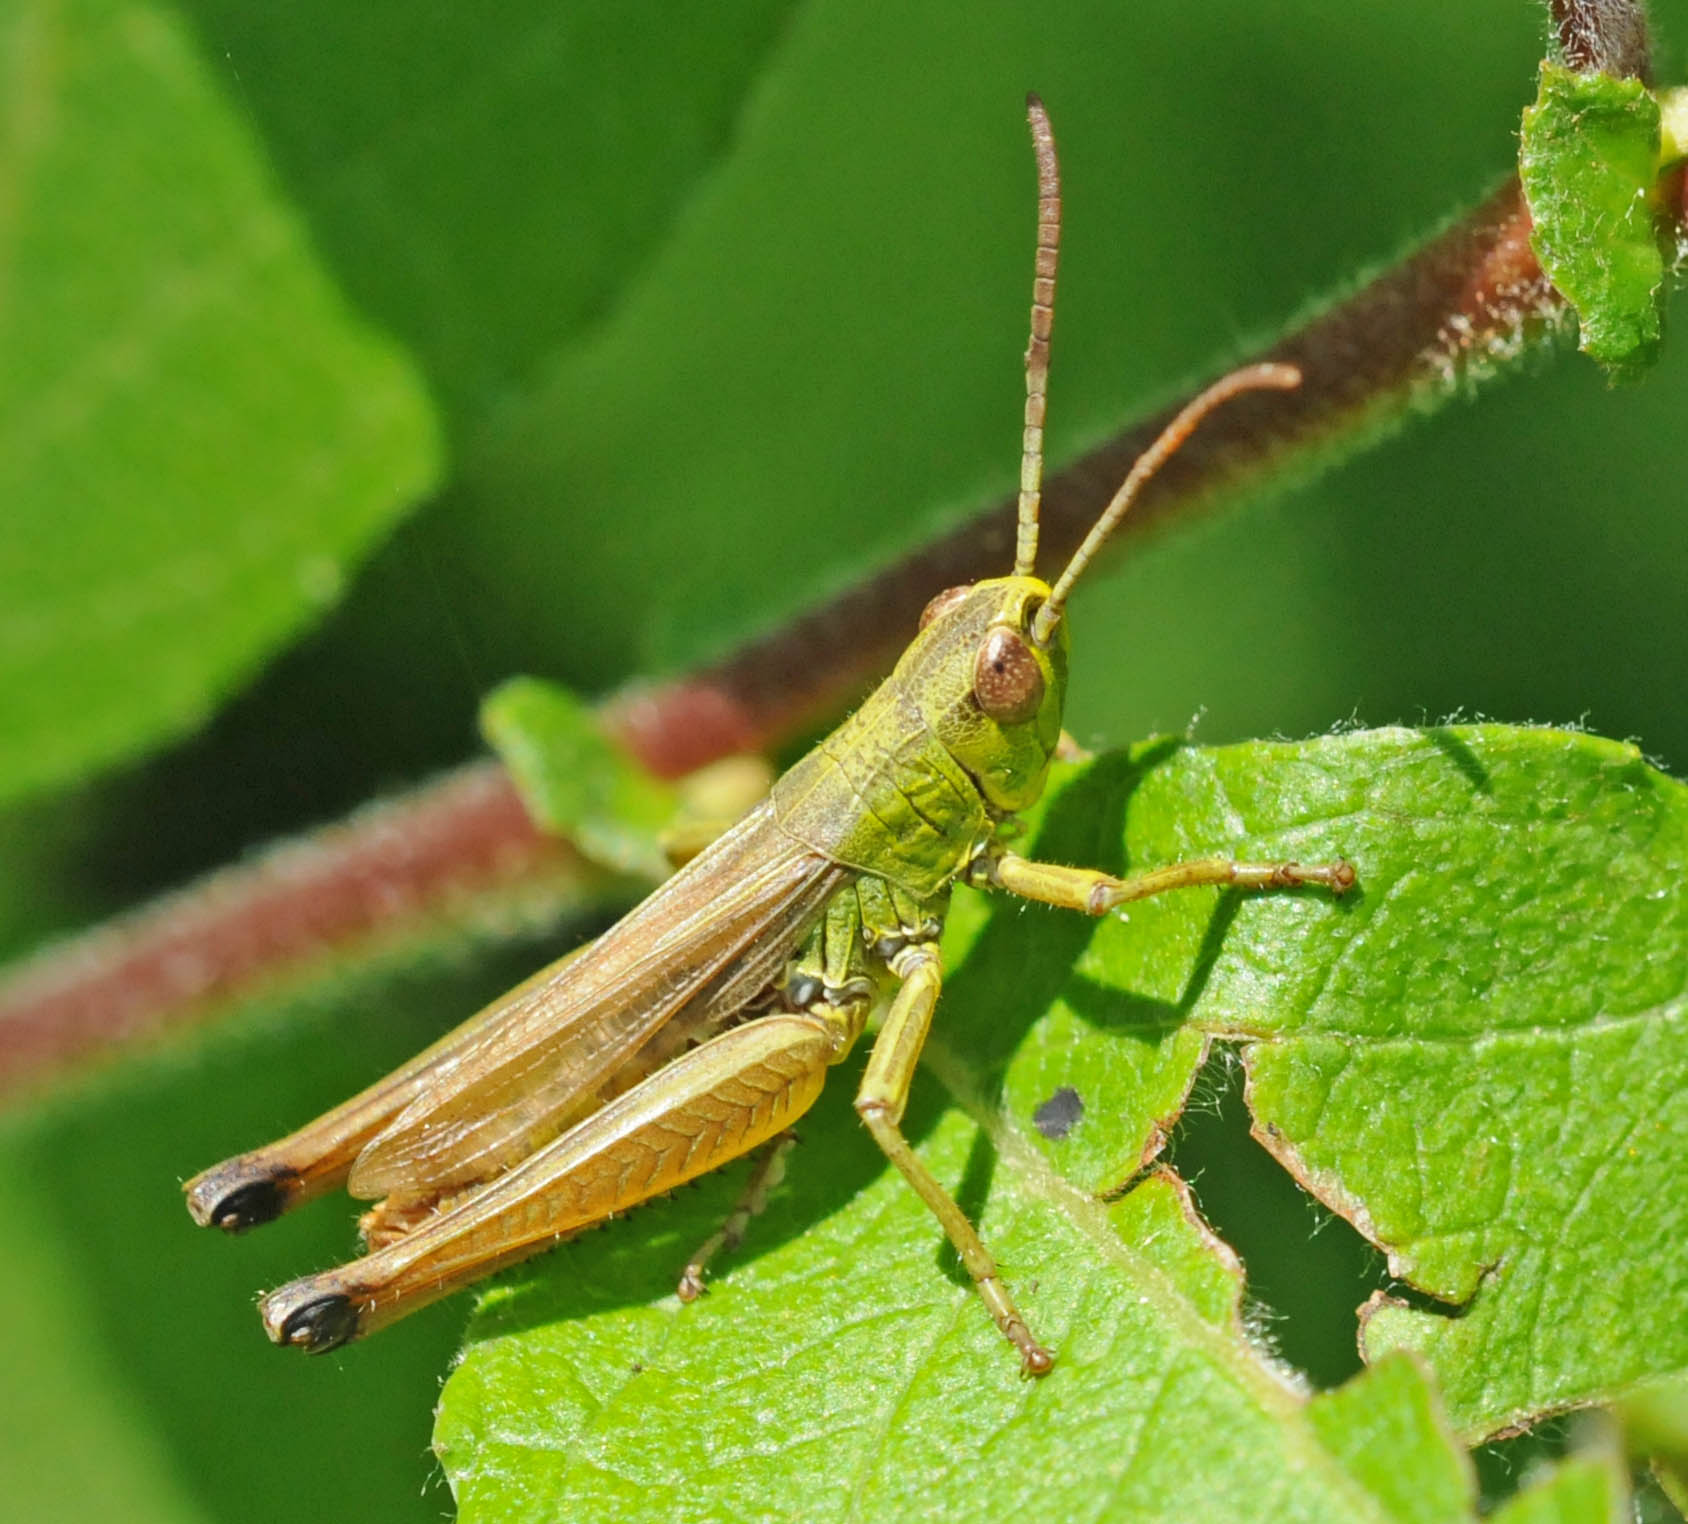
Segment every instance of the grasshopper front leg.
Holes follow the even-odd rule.
[[[1053,1366],[1053,1355],[1035,1340],[1001,1279],[994,1260],[962,1210],[914,1152],[900,1128],[914,1074],[941,988],[942,967],[937,944],[927,941],[907,946],[891,960],[890,969],[902,982],[873,1047],[855,1104],[872,1136],[941,1223],[1001,1332],[1018,1351],[1024,1374],[1041,1376]]]
[[[1319,885],[1339,896],[1354,886],[1357,874],[1350,863],[1304,864],[1292,861],[1247,863],[1221,858],[1200,859],[1170,865],[1124,879],[1100,871],[1032,861],[1007,852],[980,857],[969,876],[978,887],[997,887],[1025,898],[1098,916],[1127,903],[1181,888],[1215,886],[1254,890]]]
[[[370,1254],[334,1270],[293,1281],[261,1299],[260,1312],[270,1339],[318,1353],[364,1335],[440,1297],[738,1158],[786,1130],[819,1096],[827,1067],[844,1055],[866,1019],[868,1001],[840,1008],[822,1003],[806,1013],[768,1015],[729,1030],[684,1054],[458,1204]]]
[[[935,942],[910,944],[889,965],[902,984],[873,1048],[855,1105],[878,1144],[939,1219],[1002,1333],[1019,1352],[1024,1373],[1040,1375],[1051,1369],[1054,1356],[1034,1339],[1001,1279],[996,1264],[964,1213],[913,1151],[899,1128],[912,1080],[942,986],[941,960]],[[980,857],[968,875],[980,887],[995,887],[1050,904],[1099,916],[1125,903],[1179,888],[1213,885],[1258,889],[1318,884],[1340,895],[1356,883],[1350,864],[1245,863],[1215,858],[1177,864],[1124,879],[1095,870],[1040,863],[1001,851]]]

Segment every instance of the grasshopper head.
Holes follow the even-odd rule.
[[[941,593],[927,606],[919,636],[899,668],[899,691],[912,695],[924,723],[975,781],[990,806],[1011,814],[1039,798],[1060,736],[1065,694],[1068,646],[1063,611],[1069,592],[1145,485],[1209,412],[1240,392],[1298,387],[1301,373],[1290,365],[1269,363],[1246,366],[1218,380],[1184,407],[1145,450],[1052,586],[1036,577],[1047,379],[1060,225],[1060,191],[1054,141],[1043,105],[1034,94],[1027,101],[1039,175],[1038,241],[1026,371],[1026,397],[1014,574]]]
[[[1040,796],[1061,731],[1067,671],[1067,642],[1064,622],[1058,623],[1045,645],[1032,637],[1033,618],[1051,594],[1049,586],[1036,577],[1015,575],[950,590],[933,599],[922,621],[922,633],[910,655],[916,657],[913,687],[925,723],[974,779],[991,807],[1008,813],[1027,807]]]

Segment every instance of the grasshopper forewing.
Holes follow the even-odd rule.
[[[185,1186],[195,1220],[238,1232],[344,1182],[353,1196],[378,1202],[362,1221],[365,1257],[264,1296],[260,1312],[271,1339],[315,1352],[334,1347],[757,1148],[766,1150],[743,1207],[685,1268],[680,1295],[695,1295],[707,1255],[738,1232],[771,1178],[788,1131],[879,1010],[884,1015],[855,1102],[874,1138],[938,1218],[1027,1374],[1048,1371],[1053,1357],[1031,1334],[973,1226],[903,1137],[899,1123],[943,980],[938,940],[956,881],[1099,915],[1146,896],[1196,884],[1255,889],[1318,883],[1339,894],[1355,882],[1348,864],[1243,863],[1211,857],[1126,878],[1023,859],[1006,850],[1004,824],[1039,797],[1060,738],[1069,646],[1061,611],[1071,587],[1145,482],[1208,412],[1238,392],[1298,385],[1293,368],[1260,364],[1228,375],[1192,402],[1139,461],[1053,586],[1035,576],[1045,396],[1060,218],[1056,148],[1040,101],[1028,100],[1041,192],[1014,573],[938,595],[895,671],[850,719],[776,783],[769,797],[592,945],[542,971],[399,1070],[285,1140],[214,1166]]]

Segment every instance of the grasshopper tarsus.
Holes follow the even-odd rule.
[[[1235,863],[1233,881],[1235,887],[1252,890],[1321,887],[1338,898],[1356,886],[1358,876],[1352,865],[1342,858],[1329,863],[1306,864],[1296,861],[1259,864]]]

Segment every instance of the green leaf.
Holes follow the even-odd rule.
[[[1657,220],[1660,131],[1660,106],[1641,81],[1573,71],[1558,63],[1545,61],[1536,103],[1524,111],[1519,166],[1534,225],[1532,243],[1546,273],[1578,312],[1581,349],[1619,375],[1634,375],[1655,360],[1661,335],[1664,259]]]
[[[271,656],[342,599],[360,562],[449,475],[440,440],[472,436],[542,360],[600,319],[671,229],[696,181],[715,164],[788,6],[785,0],[677,12],[650,1],[594,10],[521,0],[492,24],[471,10],[313,1],[257,8],[214,0],[23,0],[0,19],[0,60],[9,112],[0,127],[0,625],[0,798],[77,780],[196,729]],[[451,732],[461,747],[468,704],[425,660],[400,666],[461,705]],[[404,620],[387,608],[376,640],[403,644]],[[414,619],[415,587],[399,599]]]
[[[1467,1518],[1477,1503],[1477,1489],[1470,1464],[1448,1441],[1447,1424],[1422,1366],[1405,1355],[1389,1355],[1341,1388],[1308,1401],[1307,1414],[1318,1436],[1378,1501],[1387,1517],[1412,1524]]]
[[[572,840],[589,859],[617,871],[661,880],[672,867],[661,846],[662,832],[674,821],[679,796],[636,765],[607,740],[590,707],[561,687],[531,678],[513,678],[482,701],[481,730],[510,770],[530,814],[549,832]]]
[[[566,1503],[586,1517],[722,1519],[884,1517],[1174,1516],[1180,1511],[1207,1519],[1417,1519],[1382,1507],[1347,1444],[1333,1452],[1293,1388],[1248,1350],[1238,1318],[1237,1277],[1219,1301],[1212,1253],[1182,1194],[1160,1176],[1141,1195],[1107,1208],[1065,1191],[1030,1159],[1015,1162],[1018,1187],[1003,1190],[1004,1155],[986,1221],[996,1247],[1023,1277],[1036,1260],[1040,1299],[1063,1339],[1059,1375],[1029,1384],[967,1289],[957,1283],[902,1182],[879,1172],[832,1095],[814,1139],[857,1189],[842,1203],[832,1188],[805,1230],[781,1202],[755,1233],[797,1243],[739,1267],[704,1304],[681,1311],[670,1298],[633,1307],[666,1284],[721,1200],[656,1208],[660,1226],[599,1245],[564,1248],[551,1286],[507,1284],[489,1296],[480,1329],[503,1334],[475,1346],[447,1384],[435,1438],[465,1521],[551,1518]],[[1459,1465],[1445,1432],[1420,1429],[1422,1402],[1383,1395],[1369,1418],[1413,1439],[1402,1462],[1438,1476]],[[956,1114],[933,1123],[930,1092],[919,1103],[927,1159],[952,1179],[983,1158],[979,1133]]]
[[[1261,1138],[1433,1294],[1467,1298],[1464,1307],[1374,1313],[1367,1347],[1410,1342],[1447,1397],[1454,1427],[1470,1438],[1688,1366],[1688,1276],[1674,1252],[1688,1206],[1672,1185],[1688,1168],[1688,1052],[1682,972],[1688,965],[1688,790],[1649,769],[1631,747],[1567,733],[1483,727],[1202,749],[1162,741],[1062,771],[1028,828],[1037,856],[1122,871],[1215,852],[1353,861],[1361,882],[1351,896],[1170,894],[1103,922],[958,892],[945,944],[950,976],[905,1129],[984,1230],[1036,1331],[1060,1350],[1054,1374],[1026,1384],[922,1206],[879,1157],[852,1114],[848,1069],[807,1118],[787,1182],[704,1303],[682,1309],[669,1292],[688,1251],[720,1221],[742,1179],[738,1169],[504,1278],[485,1294],[468,1353],[446,1388],[435,1439],[466,1519],[543,1517],[566,1498],[586,1512],[696,1517],[902,1515],[937,1495],[963,1515],[1404,1518],[1470,1498],[1412,1362],[1384,1356],[1367,1384],[1308,1406],[1239,1319],[1240,1271],[1164,1170],[1127,1189],[1180,1110],[1209,1041],[1240,1044]],[[1411,1471],[1393,1481],[1373,1463],[1365,1432],[1401,1434]],[[1038,1129],[1039,1108],[1064,1089],[1066,1126]]]
[[[1409,1357],[1392,1354],[1342,1388],[1316,1397],[1308,1406],[1308,1418],[1326,1446],[1378,1500],[1387,1516],[1407,1524],[1434,1524],[1471,1515],[1476,1503],[1475,1480],[1469,1463],[1450,1444],[1445,1421],[1424,1370]]]
[[[1650,1384],[1616,1404],[1615,1414],[1623,1429],[1625,1450],[1632,1459],[1650,1467],[1654,1480],[1678,1510],[1688,1516],[1688,1378]]]
[[[1489,1516],[1492,1524],[1611,1524],[1628,1517],[1626,1483],[1620,1471],[1607,1459],[1595,1457],[1572,1457],[1555,1468],[1545,1480],[1531,1485]]]
[[[0,153],[0,505],[0,800],[79,776],[193,727],[270,652],[338,598],[349,568],[436,479],[439,463],[433,414],[416,374],[388,340],[348,307],[318,264],[300,214],[278,195],[262,155],[171,6],[82,0],[65,7],[25,0],[0,21],[10,132]]]

